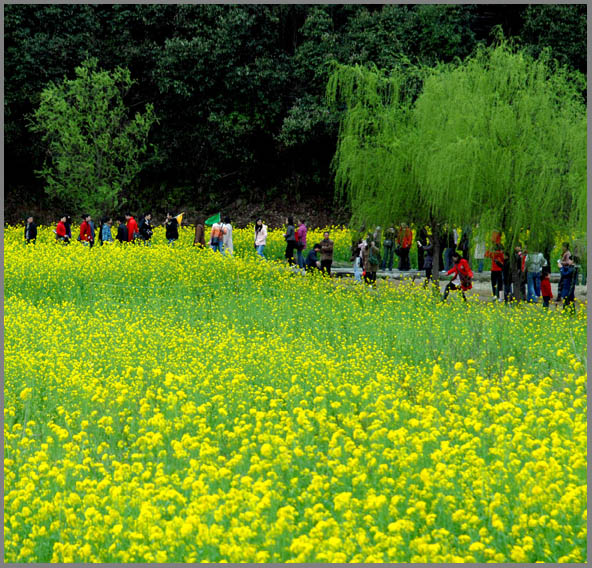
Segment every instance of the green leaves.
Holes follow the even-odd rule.
[[[475,56],[459,64],[440,65],[432,69],[396,68],[389,73],[373,68],[337,65],[326,89],[330,104],[346,104],[334,163],[337,190],[347,195],[355,212],[352,221],[381,224],[404,221],[424,224],[430,219],[459,226],[479,223],[482,231],[503,230],[508,247],[527,235],[530,250],[541,248],[566,229],[585,230],[586,130],[585,106],[578,90],[579,78],[551,61],[546,52],[537,61],[502,41],[496,48],[479,49]],[[410,70],[423,84],[415,101],[402,95]]]
[[[63,204],[74,209],[83,209],[95,214],[101,211],[111,211],[117,208],[122,190],[126,187],[141,169],[141,159],[147,151],[147,138],[149,130],[156,119],[152,104],[147,104],[144,113],[137,112],[132,120],[127,117],[129,113],[122,99],[133,84],[129,70],[118,67],[110,72],[97,69],[97,59],[90,59],[75,69],[76,78],[71,80],[65,79],[60,83],[49,83],[41,94],[39,106],[33,114],[29,126],[32,131],[40,134],[47,149],[47,156],[43,168],[35,173],[46,179],[46,191],[50,196],[57,197]]]

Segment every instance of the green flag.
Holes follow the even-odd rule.
[[[205,221],[205,225],[207,226],[211,226],[215,223],[220,223],[220,213],[218,213],[210,217]]]

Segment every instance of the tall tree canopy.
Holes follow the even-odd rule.
[[[555,64],[546,53],[537,60],[503,42],[496,47],[484,48],[463,62],[428,68],[398,66],[389,71],[353,66],[337,65],[327,87],[329,103],[345,105],[334,163],[337,189],[350,200],[354,222],[384,224],[404,221],[431,225],[435,232],[445,223],[461,226],[478,223],[484,232],[496,229],[505,232],[507,246],[526,236],[533,247],[542,247],[558,233],[570,228],[584,229],[586,214],[586,111],[581,92],[584,79]]]
[[[322,194],[329,202],[333,192],[329,165],[335,149],[340,110],[328,110],[323,97],[332,59],[347,65],[375,63],[379,68],[391,68],[403,61],[432,66],[472,54],[478,44],[490,44],[492,26],[501,24],[506,35],[518,37],[535,54],[545,47],[570,66],[585,71],[586,36],[586,6],[470,5],[316,5],[58,4],[8,4],[4,7],[5,69],[5,169],[6,199],[20,202],[22,194],[37,202],[43,195],[43,187],[32,173],[44,163],[44,148],[39,137],[26,129],[26,118],[39,105],[41,92],[48,82],[74,77],[74,68],[90,57],[97,57],[102,69],[128,68],[136,81],[124,99],[133,112],[151,102],[160,121],[150,131],[150,141],[161,150],[122,193],[133,208],[165,208],[167,202],[222,206],[239,197],[260,200],[266,196],[295,201],[308,195]]]

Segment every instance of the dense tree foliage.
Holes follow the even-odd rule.
[[[7,197],[25,194],[32,202],[43,196],[43,186],[32,173],[43,165],[45,151],[38,136],[27,130],[27,118],[39,104],[41,92],[48,82],[74,77],[74,68],[90,57],[97,57],[100,67],[110,71],[119,66],[128,69],[136,82],[123,101],[134,112],[152,103],[160,122],[151,129],[149,142],[160,148],[138,177],[123,190],[131,206],[163,208],[170,204],[225,205],[236,199],[259,200],[276,197],[290,203],[315,193],[332,199],[333,183],[329,165],[335,150],[340,109],[328,110],[323,97],[332,59],[344,64],[371,64],[388,69],[403,62],[428,65],[466,58],[479,44],[490,44],[492,27],[500,23],[506,36],[517,36],[536,56],[543,47],[551,47],[551,55],[581,71],[585,71],[585,5],[528,6],[524,5],[202,5],[165,4],[147,5],[5,5],[5,144]]]
[[[96,216],[105,211],[112,211],[125,204],[121,197],[122,189],[130,183],[141,169],[144,156],[148,150],[146,142],[149,130],[155,121],[152,104],[148,103],[144,113],[136,112],[132,118],[122,99],[133,84],[129,71],[118,67],[112,72],[97,69],[97,59],[92,59],[75,68],[76,78],[58,83],[51,82],[42,92],[39,106],[34,112],[30,127],[32,131],[40,133],[47,150],[46,158],[42,169],[37,172],[45,181],[46,192],[64,207],[74,207]]]
[[[328,84],[327,93],[330,104],[345,104],[334,164],[338,189],[350,199],[354,224],[379,225],[412,221],[421,226],[429,222],[435,235],[444,224],[459,226],[468,224],[479,225],[484,235],[496,230],[504,233],[506,246],[510,248],[520,239],[527,238],[530,250],[542,250],[568,227],[585,231],[586,215],[586,111],[578,76],[551,60],[545,51],[537,60],[503,42],[494,47],[482,48],[461,63],[442,64],[432,68],[396,67],[390,71],[337,64]],[[409,83],[421,85],[416,93],[408,89]]]

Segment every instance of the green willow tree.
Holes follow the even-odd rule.
[[[397,68],[387,73],[374,67],[348,66],[336,64],[327,87],[328,104],[345,107],[340,126],[336,153],[333,162],[337,194],[348,199],[352,212],[351,225],[368,227],[372,224],[387,226],[393,223],[406,222],[417,226],[430,225],[434,244],[434,277],[438,276],[439,236],[441,228],[452,212],[444,202],[429,200],[427,188],[421,186],[416,173],[417,144],[421,142],[422,133],[417,130],[414,113],[418,90],[425,79],[426,69],[409,66]]]
[[[43,168],[36,173],[45,179],[47,194],[58,199],[63,205],[95,214],[101,211],[112,211],[124,204],[120,197],[124,187],[128,185],[141,169],[141,159],[147,151],[147,137],[151,126],[156,120],[152,105],[148,104],[144,113],[136,113],[131,120],[123,98],[133,84],[129,70],[118,67],[111,72],[97,69],[97,59],[90,59],[75,69],[76,78],[56,84],[52,82],[42,91],[39,106],[33,114],[30,127],[33,132],[41,133],[43,142],[47,149],[47,155]]]
[[[484,235],[495,229],[504,232],[507,249],[526,236],[531,250],[542,247],[567,229],[584,230],[586,215],[586,117],[581,78],[556,65],[546,53],[536,61],[502,41],[495,47],[481,49],[472,57],[459,64],[440,65],[432,69],[398,68],[388,72],[360,67],[336,66],[327,87],[329,103],[345,105],[334,162],[336,190],[347,197],[354,212],[352,222],[384,224],[405,221],[418,225],[429,224],[436,238],[443,224],[462,226],[478,224]]]
[[[585,231],[586,217],[586,110],[582,94],[585,85],[582,76],[557,65],[546,51],[535,60],[503,42],[494,48],[479,49],[474,57],[457,66],[440,67],[427,77],[414,109],[416,132],[420,133],[414,157],[415,176],[429,204],[446,202],[457,211],[447,217],[457,223],[478,223],[482,232],[502,230],[508,249],[520,240],[527,241],[530,250],[542,249],[567,230]]]

